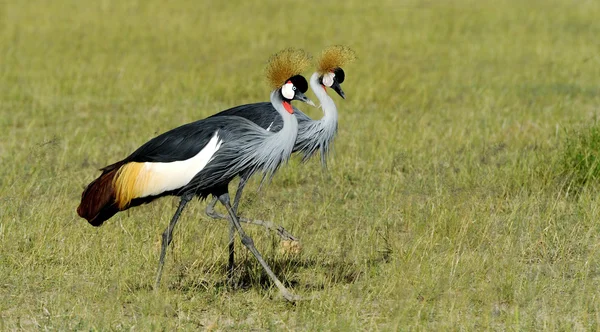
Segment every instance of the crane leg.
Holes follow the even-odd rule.
[[[193,194],[184,194],[181,198],[179,205],[168,226],[164,231],[162,235],[161,251],[160,256],[155,285],[155,290],[158,289],[160,282],[166,254],[166,250],[169,244],[171,243],[173,230],[179,218],[181,213],[188,202],[193,198]]]
[[[235,253],[234,250],[234,246],[235,234],[236,230],[235,225],[231,222],[229,222],[229,252],[227,274],[227,281],[229,285],[233,285],[233,276],[235,267],[234,258]],[[233,209],[235,215],[237,216],[237,211],[242,193],[243,189],[247,182],[247,177],[242,176],[239,183],[234,200]]]
[[[225,193],[219,196],[219,200],[226,208],[230,216],[230,221],[237,230],[241,238],[242,242],[261,264],[265,271],[278,288],[286,300],[292,302],[299,300],[299,297],[288,291],[280,280],[276,276],[255,247],[252,239],[246,234],[241,226],[237,217],[230,203],[230,198],[228,193]]]
[[[234,213],[237,215],[240,200],[242,195],[243,189],[244,189],[246,184],[247,184],[248,178],[244,176],[241,176],[240,181],[238,185],[238,187],[236,191],[236,195],[234,199],[233,208]]]
[[[233,223],[229,222],[229,236],[228,251],[229,255],[228,259],[227,276],[227,282],[231,287],[233,284],[233,276],[235,267],[234,258],[235,253],[234,249],[235,231],[235,227]]]
[[[228,253],[227,280],[228,284],[232,285],[233,281],[234,261],[234,250],[235,228],[230,221],[229,226],[229,232]],[[217,202],[219,197],[215,196],[206,208],[206,214],[210,217],[214,219],[222,219],[229,220],[228,217],[219,213],[214,210],[216,202]]]
[[[237,217],[240,222],[262,226],[269,230],[275,231],[282,240],[295,241],[299,241],[298,239],[281,226],[271,223],[273,222],[254,219],[249,219],[241,217]],[[218,200],[216,196],[209,204],[206,208],[206,214],[210,217],[214,219],[222,219],[229,220],[229,217],[226,216],[215,211],[215,206]],[[241,192],[245,183],[241,188],[241,190],[239,186],[234,200],[235,212],[237,213],[237,205],[239,205],[239,196],[241,199]]]

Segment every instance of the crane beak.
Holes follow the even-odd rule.
[[[344,91],[342,89],[340,84],[334,79],[334,81],[331,87],[334,91],[340,95],[343,99],[346,99]]]
[[[298,90],[296,90],[295,93],[293,100],[298,100],[302,102],[306,103],[314,107],[316,107],[316,106],[313,101],[309,99],[306,95]]]

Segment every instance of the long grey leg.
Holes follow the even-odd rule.
[[[228,258],[227,275],[228,283],[231,285],[233,281],[234,261],[234,248],[235,228],[231,222],[229,224],[229,234],[228,251],[229,255]],[[208,216],[214,219],[222,219],[229,220],[228,217],[219,213],[214,210],[218,198],[216,195],[207,206],[205,211]]]
[[[262,226],[269,230],[275,231],[279,236],[283,240],[295,241],[299,241],[298,239],[286,230],[281,226],[271,223],[273,222],[254,219],[250,219],[241,217],[237,217],[240,222]],[[214,219],[222,219],[229,220],[229,217],[226,216],[215,211],[215,206],[219,198],[214,197],[207,207],[205,213],[210,217]],[[236,204],[239,204],[239,196],[241,199],[241,193],[245,185],[240,182],[241,187],[241,190],[239,186],[234,201],[235,211],[237,214],[237,208]]]
[[[235,268],[234,261],[234,249],[235,231],[235,227],[233,223],[229,222],[229,241],[228,245],[229,253],[228,263],[227,276],[227,280],[229,285],[233,285],[233,273]]]
[[[235,234],[236,230],[234,224],[230,222],[229,225],[228,260],[227,275],[228,283],[231,284],[233,283],[233,274],[235,266],[234,263],[234,258],[235,254],[234,247]],[[233,209],[237,215],[237,208],[244,188],[247,182],[247,177],[242,176],[239,183],[234,202]],[[218,198],[216,195],[206,208],[207,215],[213,218],[218,219],[216,218],[229,220],[229,218],[214,211],[214,208]]]
[[[236,215],[230,203],[230,198],[228,192],[219,196],[219,200],[226,208],[230,216],[230,221],[234,226],[237,230],[241,238],[242,243],[247,247],[256,258],[265,270],[268,275],[278,288],[282,294],[288,301],[293,302],[300,299],[299,297],[289,292],[273,272],[268,265],[264,260],[262,256],[255,247],[252,239],[246,234],[242,228]]]
[[[238,208],[239,204],[242,194],[244,188],[247,183],[248,179],[246,176],[242,176],[241,175],[239,184],[236,193],[236,197],[235,195],[233,206],[232,205],[233,209],[237,217]]]
[[[218,201],[218,197],[214,196],[210,203],[207,206],[205,212],[207,215],[208,216],[214,219],[227,219],[227,217],[218,213],[214,210],[215,206]]]
[[[235,230],[236,232],[235,225],[231,222],[229,222],[229,243],[228,245],[229,249],[229,253],[227,273],[227,279],[229,284],[233,286],[233,275],[235,267],[234,258],[235,253],[234,250]],[[242,176],[240,180],[234,201],[233,210],[235,215],[237,216],[237,210],[242,193],[245,186],[247,182],[247,177]]]
[[[160,283],[166,252],[167,246],[171,243],[173,230],[179,218],[181,213],[188,202],[193,198],[193,194],[184,194],[181,198],[179,205],[170,223],[163,233],[162,236],[161,251],[155,285],[155,289],[158,289]]]
[[[233,209],[237,216],[237,211],[244,187],[247,184],[248,178],[244,176],[241,176],[240,179],[234,200]],[[210,217],[214,219],[223,219],[228,220],[229,218],[223,214],[217,213],[214,209],[219,198],[215,195],[213,199],[206,208],[206,214]],[[244,221],[240,220],[242,222],[252,223],[251,220]]]

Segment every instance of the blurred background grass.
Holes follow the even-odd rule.
[[[598,45],[600,6],[596,1],[467,1],[333,1],[309,2],[109,1],[57,1],[0,2],[0,320],[2,329],[198,329],[384,330],[405,329],[598,329],[600,287],[597,168],[600,49]],[[315,55],[330,44],[346,44],[356,50],[359,60],[345,68],[347,101],[334,96],[340,112],[340,129],[326,173],[316,160],[301,166],[296,159],[280,171],[271,184],[257,192],[256,181],[249,187],[240,211],[243,215],[268,219],[283,225],[302,240],[305,249],[297,257],[280,253],[278,239],[258,228],[246,227],[267,259],[293,291],[309,299],[293,307],[282,301],[254,260],[238,243],[240,290],[224,288],[227,226],[204,218],[204,203],[191,204],[177,228],[159,293],[152,290],[162,231],[175,209],[176,199],[167,199],[120,214],[96,230],[74,212],[84,186],[99,174],[97,169],[122,158],[156,134],[235,105],[269,99],[263,76],[264,63],[273,52],[288,46],[302,47]],[[301,106],[308,113],[317,118],[321,112]]]

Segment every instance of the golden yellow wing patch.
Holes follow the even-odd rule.
[[[131,162],[122,166],[118,171],[114,179],[114,186],[116,195],[116,199],[119,209],[123,209],[127,207],[133,199],[143,196],[144,190],[150,177],[148,173],[144,171],[144,163],[135,162]]]

